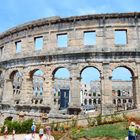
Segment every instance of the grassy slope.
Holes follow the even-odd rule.
[[[111,124],[101,125],[96,127],[84,129],[85,128],[78,129],[80,130],[74,129],[73,129],[71,133],[71,137],[77,139],[85,136],[88,137],[110,137],[118,139],[123,139],[127,136],[127,132],[126,128],[127,124],[126,122],[120,122],[122,123]]]

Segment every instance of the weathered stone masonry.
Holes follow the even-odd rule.
[[[97,68],[100,72],[102,91],[102,114],[113,112],[112,104],[112,83],[111,79],[113,70],[118,67],[125,67],[131,71],[133,82],[135,107],[140,108],[140,36],[140,13],[117,13],[115,14],[104,14],[94,15],[78,16],[65,18],[55,17],[42,19],[18,26],[0,34],[0,55],[1,85],[0,89],[1,103],[1,108],[4,109],[7,107],[13,106],[18,111],[22,109],[27,111],[27,109],[37,108],[44,109],[47,113],[54,108],[52,89],[54,82],[54,74],[56,70],[63,67],[68,69],[70,72],[70,95],[71,99],[69,103],[69,110],[73,109],[77,110],[81,107],[80,102],[80,89],[81,73],[84,68],[91,66]],[[41,70],[44,72],[43,77],[44,77],[43,84],[43,96],[34,97],[33,92],[32,79],[33,81],[33,73],[37,70]],[[17,94],[13,94],[12,78],[16,72],[20,72],[22,75],[22,85],[18,87],[21,93]],[[84,46],[84,32],[96,31],[96,45]],[[127,43],[124,45],[115,45],[115,39],[114,32],[116,31],[126,31],[127,37]],[[64,35],[65,33],[68,37],[68,45],[64,48],[57,47],[57,39],[58,35]],[[39,50],[35,50],[35,39],[42,36],[43,40],[43,48]],[[16,53],[16,42],[21,41],[21,52]],[[36,104],[31,101],[37,98],[44,101],[40,104]]]

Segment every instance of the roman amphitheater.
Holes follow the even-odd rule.
[[[120,107],[126,109],[140,109],[140,13],[114,13],[112,14],[101,14],[78,16],[69,17],[67,18],[53,17],[41,19],[17,26],[0,34],[0,109],[1,121],[8,117],[14,118],[21,117],[40,117],[40,114],[43,113],[48,115],[54,112],[58,112],[66,108],[68,115],[82,113],[82,106],[86,104],[96,104],[96,100],[98,103],[98,110],[103,114],[107,114],[114,113]],[[87,67],[92,67],[98,70],[101,80],[92,82],[92,91],[85,88],[81,89],[81,74]],[[112,72],[120,66],[129,70],[131,74],[131,81],[112,81]],[[65,68],[69,71],[70,75],[68,79],[56,79],[55,74],[60,68]],[[125,39],[123,43],[118,40],[116,34],[122,34]],[[93,35],[93,41],[88,41],[88,35]],[[124,85],[124,86],[119,89],[120,85]],[[123,95],[124,91],[128,94]],[[97,92],[96,96],[95,87]]]

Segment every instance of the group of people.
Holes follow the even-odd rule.
[[[45,128],[46,134],[44,134],[42,127],[39,131],[39,136],[40,140],[54,140],[54,138],[51,134],[51,130],[50,126],[48,126]]]
[[[31,127],[31,135],[29,130],[25,133],[27,133],[24,138],[24,140],[35,140],[39,138],[39,140],[55,140],[53,136],[51,134],[51,127],[47,125],[45,129],[41,128],[39,130],[39,134],[35,139],[35,135],[37,135],[36,132],[36,126],[34,122],[33,123]],[[8,138],[7,134],[8,136],[8,128],[5,124],[4,131],[4,140],[7,140]],[[13,128],[12,136],[12,140],[15,140],[15,131]]]
[[[4,129],[4,138],[5,140],[9,137],[7,137],[8,133],[8,128],[5,124]],[[13,129],[12,134],[12,140],[15,140],[15,129]]]
[[[44,131],[44,129],[42,128],[39,129],[39,140],[55,140],[53,136],[51,134],[51,127],[50,126],[46,126],[45,130],[45,134]],[[36,124],[35,126],[34,121],[31,127],[31,131],[32,135],[29,134],[29,131],[27,131],[27,135],[24,137],[24,140],[35,140],[36,128]]]
[[[51,128],[50,126],[46,126],[45,130],[45,134],[44,131],[44,129],[42,128],[39,129],[39,140],[55,140],[53,136],[51,134]],[[131,122],[128,129],[128,140],[137,140],[136,129],[140,129],[140,125],[137,125],[133,122]],[[26,137],[25,135],[24,140],[35,140],[36,128],[36,126],[34,122],[33,123],[31,127],[31,133],[32,133],[31,135],[29,131],[27,131]],[[4,138],[7,139],[7,136],[8,130],[7,126],[5,126],[4,133]],[[15,131],[13,128],[12,139],[13,140],[15,140]]]

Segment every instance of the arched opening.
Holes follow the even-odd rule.
[[[5,117],[5,121],[12,121],[13,117],[12,116],[10,116],[6,118]]]
[[[66,109],[68,107],[70,99],[70,73],[68,69],[66,68],[64,68],[60,67],[62,68],[58,68],[54,71],[53,75],[54,79],[54,85],[53,89],[54,101],[55,108],[62,110],[62,109]]]
[[[134,90],[135,92],[134,87],[135,89],[134,85],[134,81],[132,80],[133,78],[133,72],[129,69],[126,67],[117,67],[117,68],[113,70],[112,77],[112,91],[113,99],[113,103],[116,108],[116,111],[126,110],[129,109],[133,109],[134,107],[134,93],[135,95]],[[128,102],[131,100],[132,100],[132,102]]]
[[[32,76],[33,82],[32,80],[33,84],[33,93],[35,97],[42,96],[43,94],[43,83],[44,79],[43,76],[43,72],[41,70],[37,70],[35,71],[34,71]],[[37,101],[36,104],[38,103]]]
[[[92,99],[89,99],[89,105],[92,105]]]
[[[84,105],[87,105],[87,99],[84,99]]]
[[[98,110],[102,109],[101,108],[101,102],[98,102],[99,99],[100,101],[101,95],[101,88],[100,73],[98,69],[94,67],[88,67],[84,68],[81,72],[81,92],[80,90],[81,104],[84,106],[92,106]],[[87,100],[90,102],[85,102]]]
[[[13,93],[13,95],[19,95],[21,93],[21,89],[22,85],[23,77],[22,73],[18,71],[13,71],[10,76],[10,80],[12,81]]]

